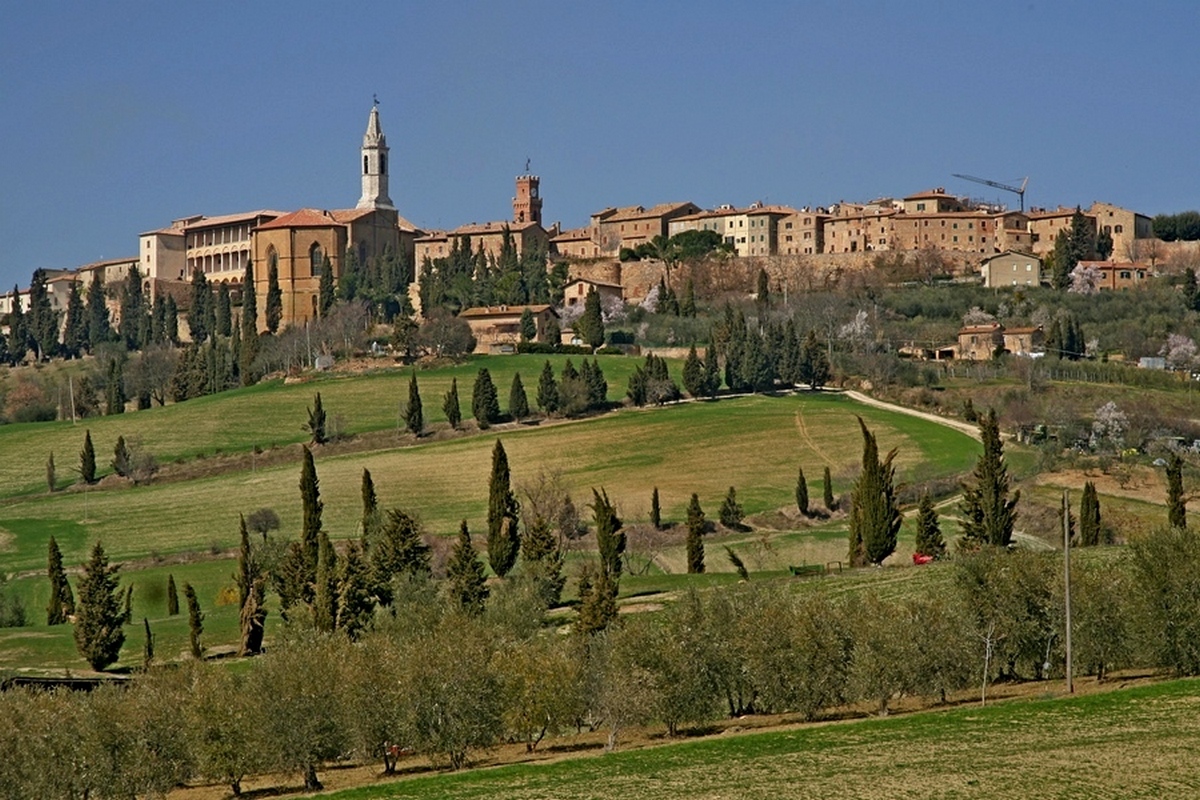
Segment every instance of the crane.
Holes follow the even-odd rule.
[[[1024,212],[1024,199],[1025,189],[1028,182],[1028,177],[1024,178],[1019,187],[1013,186],[990,180],[962,174],[952,174],[954,177],[989,186],[1011,192],[1017,194],[1020,200],[1021,211]]]

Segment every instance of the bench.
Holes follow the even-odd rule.
[[[789,570],[793,577],[805,577],[815,575],[823,575],[825,572],[825,566],[818,564],[811,565],[805,564],[800,566],[790,565]]]

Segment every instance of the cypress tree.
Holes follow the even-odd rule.
[[[424,424],[422,404],[415,372],[413,372],[409,383],[408,400],[405,410],[406,429],[415,436],[419,437],[423,432]]]
[[[141,274],[136,264],[130,268],[127,274],[120,307],[119,332],[129,350],[138,350],[143,344],[139,336],[141,324],[145,313]]]
[[[618,608],[616,602],[618,587],[604,568],[598,569],[588,564],[581,571],[578,583],[579,613],[575,629],[581,634],[594,634],[607,628],[618,617]]]
[[[201,636],[203,632],[203,625],[204,615],[201,610],[195,590],[190,583],[184,582],[184,588],[189,620],[189,638],[190,650],[193,658],[200,659],[203,654],[203,648],[201,642]]]
[[[338,588],[336,629],[343,631],[351,641],[356,641],[370,626],[374,611],[374,602],[370,588],[368,569],[358,543],[351,541],[348,546],[345,556],[340,560],[341,566]]]
[[[56,491],[56,470],[54,460],[53,451],[49,455],[46,466],[46,475],[48,491],[52,493]]]
[[[239,376],[242,386],[252,386],[255,382],[254,365],[259,351],[257,302],[252,261],[250,258],[247,263],[242,285],[242,303],[241,322],[242,344],[239,356]]]
[[[519,504],[510,487],[510,470],[506,453],[501,442],[498,438],[492,452],[492,464],[489,482],[488,527],[488,558],[493,571],[498,577],[504,577],[512,568],[519,553],[520,539],[517,525],[518,521]]]
[[[626,548],[627,540],[626,534],[622,531],[623,523],[616,513],[616,509],[607,496],[606,490],[602,489],[598,492],[593,488],[594,501],[591,507],[596,528],[597,543],[602,571],[609,579],[613,586],[617,586],[622,570],[622,558]]]
[[[483,612],[486,600],[489,594],[484,567],[472,543],[466,520],[461,522],[458,538],[447,567],[447,578],[451,596],[458,607],[471,616],[477,616]]]
[[[239,655],[257,654],[261,651],[265,620],[267,612],[264,606],[266,576],[262,565],[252,548],[245,517],[240,515],[240,541],[237,571],[234,576],[239,593],[241,640]]]
[[[694,284],[690,276],[686,281],[683,296],[680,302],[680,315],[684,317],[695,317],[697,312]]]
[[[795,498],[798,510],[803,515],[807,517],[809,514],[809,498],[807,484],[802,466],[798,471],[798,475],[795,490]]]
[[[479,369],[473,388],[472,403],[473,415],[481,429],[486,429],[500,418],[500,411],[497,392],[487,367]]]
[[[1193,267],[1187,267],[1185,270],[1185,278],[1182,292],[1185,308],[1191,311],[1200,311],[1200,286],[1198,286],[1197,275]]]
[[[130,470],[130,458],[127,446],[123,436],[119,435],[114,450],[114,457],[111,463],[112,470],[119,476],[124,477],[128,477]]]
[[[720,389],[721,379],[720,369],[718,361],[717,349],[710,345],[707,349],[704,364],[704,380],[705,388],[703,394],[711,399],[715,397]]]
[[[69,291],[63,339],[64,349],[68,357],[75,358],[79,357],[89,345],[88,332],[88,314],[78,282],[72,282]]]
[[[61,552],[54,536],[50,537],[48,548],[48,561],[47,572],[50,584],[50,595],[47,607],[47,625],[56,625],[65,623],[69,615],[74,613],[73,600],[68,604],[70,593],[68,581],[63,564]]]
[[[583,313],[576,323],[576,330],[584,342],[593,349],[600,347],[604,342],[605,332],[599,296],[594,285],[590,287],[585,297]]]
[[[149,618],[143,617],[144,629],[143,670],[149,670],[153,662],[154,656],[154,639],[148,619]]]
[[[1082,546],[1098,546],[1101,542],[1101,517],[1099,501],[1094,483],[1089,481],[1084,484],[1081,500],[1080,513],[1080,542]]]
[[[658,487],[655,486],[652,493],[650,515],[650,521],[654,528],[660,530],[662,529],[662,522],[660,500]]]
[[[80,469],[81,479],[87,484],[94,484],[96,481],[96,468],[95,451],[90,434],[90,429],[85,431],[85,441],[82,449],[80,453]]]
[[[232,334],[233,327],[231,298],[228,284],[222,281],[219,285],[214,308],[215,334],[227,337]]]
[[[514,376],[510,391],[509,400],[509,414],[515,421],[520,421],[529,416],[529,410],[527,397],[518,371]]]
[[[271,262],[268,272],[268,284],[265,303],[265,319],[267,331],[273,335],[278,331],[283,312],[282,303],[282,291],[279,284],[277,264]]]
[[[215,322],[215,309],[210,285],[204,273],[198,268],[193,270],[191,282],[191,304],[188,314],[189,331],[193,342],[200,344],[204,343],[214,332]]]
[[[321,445],[327,442],[326,427],[326,413],[323,408],[320,392],[316,392],[313,407],[307,409],[308,421],[303,428],[311,434],[311,445]]]
[[[700,397],[706,394],[705,387],[704,365],[697,354],[694,343],[689,349],[683,369],[682,376],[684,387],[688,394],[693,397]]]
[[[565,581],[563,570],[564,557],[557,537],[550,523],[539,514],[534,520],[527,520],[525,534],[521,540],[522,571],[532,582],[537,595],[547,608],[559,605]]]
[[[837,505],[833,491],[833,487],[830,467],[825,465],[823,475],[823,502],[827,510],[832,511],[836,511]]]
[[[817,390],[824,386],[831,376],[831,369],[825,347],[821,346],[816,337],[815,331],[809,330],[801,347],[800,362],[800,378],[802,382],[807,383],[812,390]]]
[[[319,315],[322,319],[326,318],[332,310],[336,296],[331,264],[326,256],[320,265],[319,296],[318,303]]]
[[[1167,488],[1168,521],[1171,528],[1187,529],[1186,500],[1183,493],[1182,470],[1182,460],[1177,454],[1173,454],[1166,468]]]
[[[984,450],[977,462],[971,483],[963,485],[963,498],[960,508],[964,518],[961,527],[965,541],[1006,547],[1010,544],[1017,513],[1015,509],[1021,493],[1017,489],[1009,499],[1010,483],[1004,459],[997,418],[994,409],[979,417],[980,432]]]
[[[452,378],[452,383],[450,389],[445,395],[443,405],[443,411],[451,427],[456,430],[459,428],[461,421],[461,410],[457,387],[457,382],[456,378]]]
[[[134,586],[131,582],[126,588],[124,595],[124,601],[123,624],[129,624],[132,620],[132,606],[134,590]]]
[[[333,632],[337,619],[337,591],[338,567],[336,553],[326,533],[322,531],[318,538],[319,542],[314,605],[313,610],[313,622],[317,630],[324,632]]]
[[[559,398],[558,387],[550,361],[547,359],[544,363],[539,379],[537,394],[537,403],[543,414],[549,415],[559,410]]]
[[[851,565],[880,564],[895,551],[897,537],[902,521],[894,484],[895,468],[893,463],[897,452],[894,448],[880,461],[875,436],[866,427],[862,419],[858,418],[863,438],[862,470],[852,490],[849,523],[850,550],[849,557]]]
[[[106,390],[106,415],[111,415],[124,413],[126,400],[123,384],[123,369],[119,359],[113,358],[109,363]]]
[[[392,581],[396,576],[405,575],[424,580],[431,574],[431,549],[424,541],[421,528],[415,519],[399,509],[391,509],[386,514],[370,551],[371,583],[381,604],[388,605],[392,602]]]
[[[361,535],[363,542],[369,544],[373,532],[378,524],[379,519],[378,504],[376,492],[370,471],[364,467],[362,475],[361,488],[362,509],[361,526]]]
[[[308,447],[303,447],[302,469],[299,486],[301,495],[303,511],[303,524],[300,544],[302,548],[305,583],[310,584],[315,581],[319,550],[319,535],[322,529],[322,517],[323,503],[320,498],[319,483],[312,454]]]
[[[931,494],[927,491],[922,493],[918,509],[916,539],[914,548],[916,553],[939,559],[945,557],[946,547],[940,528],[938,516]]]
[[[10,360],[15,364],[19,363],[24,359],[29,347],[29,339],[27,325],[22,304],[19,298],[19,289],[15,284],[11,296],[10,312],[8,319],[9,329],[8,348]]]
[[[520,342],[531,342],[536,338],[537,330],[536,322],[530,308],[526,306],[522,313],[520,320]]]
[[[167,295],[164,313],[164,335],[167,341],[174,343],[179,343],[178,324],[178,310],[176,302],[172,295]]]
[[[705,518],[697,494],[693,492],[687,511],[686,521],[687,531],[686,544],[688,571],[689,574],[702,574],[705,570],[703,536],[705,525]]]
[[[737,501],[735,488],[731,485],[719,511],[719,518],[722,525],[728,528],[739,528],[742,520],[744,516],[744,512],[741,506]]]
[[[93,669],[99,671],[104,669],[116,661],[125,638],[122,626],[124,615],[118,590],[117,565],[110,565],[102,545],[98,542],[94,545],[90,560],[85,564],[83,573],[78,584],[79,592],[74,633],[75,642],[80,653]]]
[[[749,581],[750,577],[747,569],[743,561],[731,547],[727,545],[723,547],[731,564],[735,569],[741,581]]]
[[[176,584],[173,575],[169,573],[167,587],[167,612],[169,616],[173,616],[178,615],[180,610],[179,603],[179,599]]]
[[[89,349],[94,352],[97,345],[110,340],[112,336],[109,312],[107,307],[104,289],[99,270],[93,272],[93,279],[88,289],[87,296],[88,331],[88,341]]]

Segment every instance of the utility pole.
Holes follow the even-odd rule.
[[[1070,511],[1068,490],[1064,489],[1062,504],[1062,520],[1064,543],[1065,604],[1065,660],[1066,686],[1068,693],[1073,693],[1072,636],[1071,611],[1070,530],[1069,517]]]

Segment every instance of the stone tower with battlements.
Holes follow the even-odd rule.
[[[540,225],[542,221],[542,199],[539,193],[539,177],[529,174],[527,169],[526,174],[521,175],[516,178],[516,195],[513,199],[513,222],[519,224],[532,222]]]

